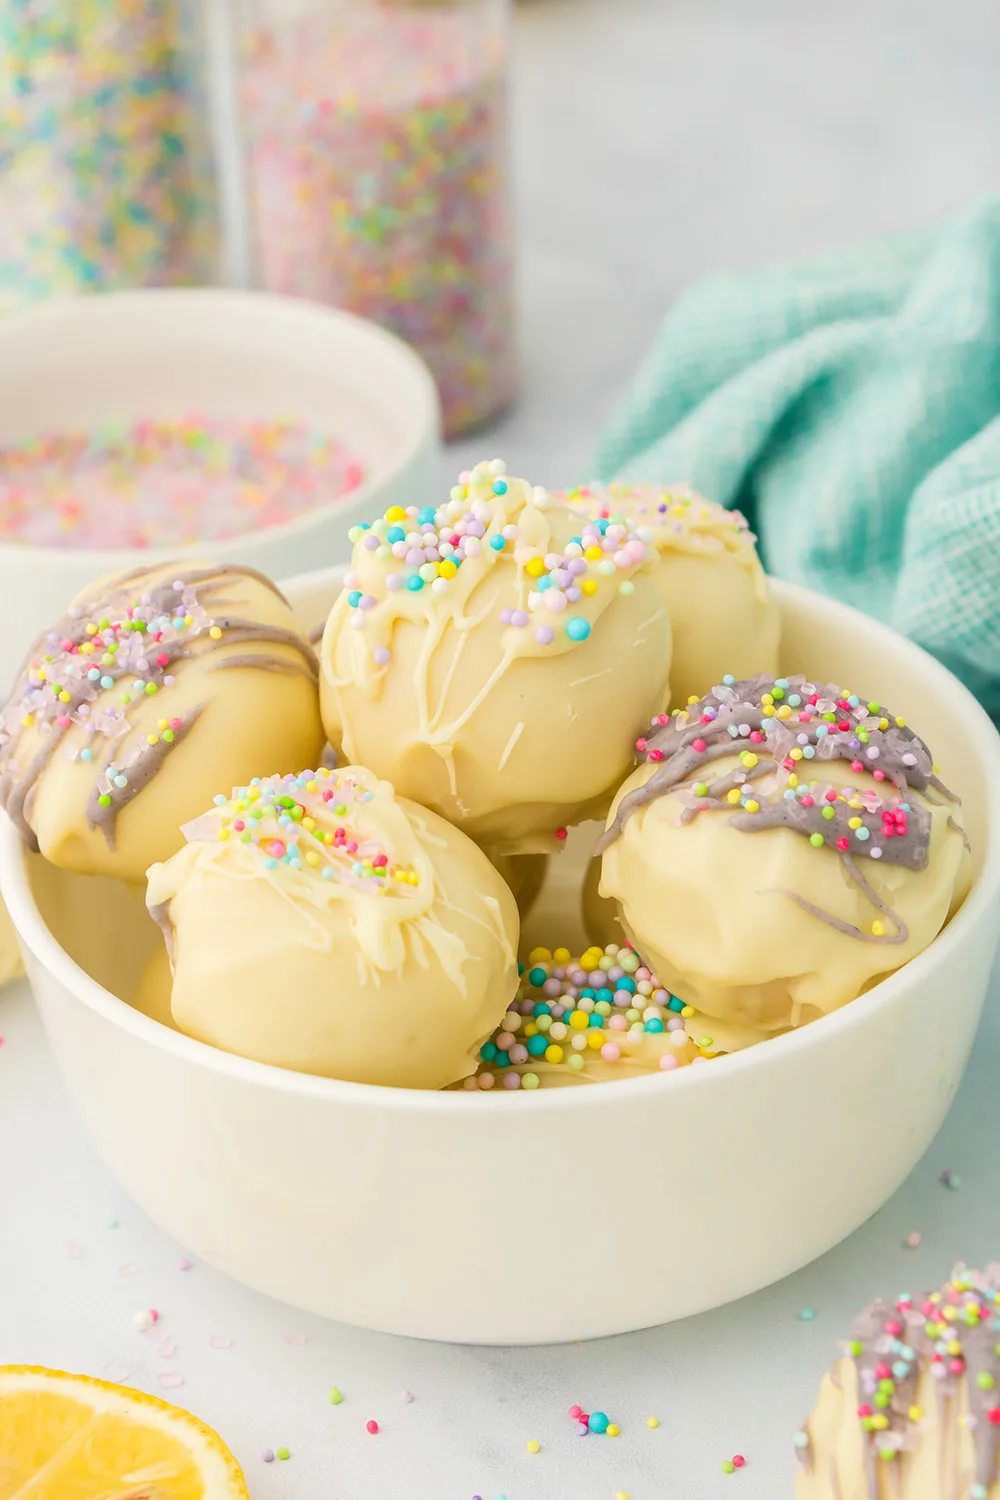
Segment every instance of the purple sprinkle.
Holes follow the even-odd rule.
[[[545,995],[549,997],[555,997],[561,994],[562,988],[560,981],[554,976],[551,976],[544,981],[542,986],[542,990]]]
[[[566,589],[566,597],[568,602],[572,604],[578,604],[582,598],[582,592],[577,586],[572,586]]]
[[[518,1089],[521,1085],[521,1080],[520,1075],[515,1072],[505,1072],[503,1079],[503,1087],[509,1090]]]
[[[378,603],[374,595],[364,593],[359,601],[359,608],[366,611],[372,609]]]
[[[554,639],[554,631],[551,627],[546,625],[536,629],[535,636],[537,642],[541,645],[545,646],[551,644]]]
[[[520,609],[516,609],[511,612],[511,624],[517,628],[523,628],[527,626],[529,622],[529,617],[527,613]]]
[[[587,563],[584,558],[579,557],[571,559],[568,565],[568,570],[572,575],[578,576],[587,572]]]
[[[509,1050],[509,1057],[511,1062],[515,1064],[522,1064],[527,1062],[529,1055],[527,1047],[520,1043],[514,1043]]]
[[[380,666],[384,666],[388,664],[391,658],[391,654],[388,648],[380,646],[373,651],[373,658],[376,664]]]
[[[614,983],[624,977],[624,971],[619,965],[613,965],[607,972],[608,981]]]
[[[685,1030],[684,1022],[678,1015],[672,1015],[667,1022],[667,1031]]]
[[[423,549],[412,548],[406,552],[405,560],[407,565],[412,568],[416,568],[423,564],[425,560],[425,555]]]
[[[365,536],[364,543],[366,550],[372,551],[376,551],[380,544],[380,539],[376,534],[370,533]]]
[[[512,623],[512,617],[513,613],[509,608],[505,608],[500,614],[501,623],[505,626],[510,626]]]
[[[405,1404],[411,1404],[414,1399],[413,1393],[408,1390],[401,1391],[400,1400]]]
[[[605,987],[606,983],[606,975],[604,971],[599,969],[590,972],[586,979],[589,986],[597,989]]]
[[[192,1261],[186,1257],[182,1257],[178,1264],[178,1268],[182,1271],[186,1271],[192,1268]]]
[[[261,1457],[263,1462],[268,1463],[274,1462],[275,1454],[273,1450],[269,1448],[262,1451]]]

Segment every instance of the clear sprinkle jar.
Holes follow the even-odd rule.
[[[235,0],[236,95],[242,131],[241,150],[253,283],[266,289],[334,304],[374,320],[408,340],[426,358],[438,382],[448,435],[476,426],[507,404],[514,392],[511,238],[506,135],[509,0]]]
[[[209,133],[198,85],[200,41],[194,0],[0,0],[0,311],[42,296],[200,281],[212,277],[216,253],[214,188]]]

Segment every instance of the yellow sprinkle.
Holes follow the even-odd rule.
[[[900,728],[906,727],[906,720],[901,717],[896,717],[895,722],[896,726]]]
[[[585,549],[584,554],[585,559],[589,561],[600,561],[603,555],[602,548],[595,545],[591,545]]]
[[[749,799],[745,806],[745,810],[750,813],[756,813],[759,809],[759,803],[754,799]]]
[[[625,1492],[620,1491],[616,1493],[615,1500],[630,1500],[629,1495]]]
[[[314,779],[307,783],[305,789],[307,792],[314,793],[318,790],[318,782]]]
[[[259,799],[260,795],[260,788],[251,786],[247,790],[246,794],[249,801],[254,801]]]
[[[221,828],[218,835],[219,841],[228,841],[230,837],[230,830],[227,828]]]
[[[792,711],[790,707],[786,704],[784,704],[778,708],[776,716],[781,720],[787,720],[791,717]]]
[[[438,575],[446,579],[450,579],[456,576],[458,570],[456,564],[448,558],[438,563],[437,567]]]
[[[932,773],[935,775],[939,775],[941,770],[940,764],[936,763],[932,763]]]
[[[569,1017],[569,1024],[572,1029],[579,1031],[586,1030],[589,1026],[589,1016],[585,1011],[579,1010],[574,1010]]]
[[[727,794],[727,801],[732,805],[738,805],[741,800],[741,794],[738,788],[732,788]]]
[[[315,821],[311,816],[304,816],[302,820],[302,826],[305,830],[310,831],[314,830],[316,826]]]
[[[534,1454],[539,1452],[541,1448],[540,1443],[536,1440],[529,1440],[526,1446],[528,1452]]]
[[[585,596],[592,596],[597,593],[598,586],[597,581],[589,578],[584,580],[580,585],[581,591]]]
[[[22,716],[21,721],[22,727],[30,727],[35,723],[34,716],[29,713]]]
[[[308,851],[305,856],[306,863],[312,866],[318,866],[320,863],[320,856],[314,851]]]
[[[525,1037],[530,1037],[538,1034],[538,1029],[536,1023],[532,1021],[528,1021],[525,1025],[524,1032]]]
[[[558,1045],[553,1043],[547,1047],[544,1055],[546,1061],[553,1064],[557,1064],[563,1061],[564,1053],[563,1049]]]
[[[871,1418],[872,1428],[879,1430],[883,1430],[889,1426],[889,1419],[883,1414],[879,1413]]]
[[[882,936],[885,932],[885,926],[881,921],[876,920],[872,922],[872,933],[876,936]]]
[[[943,1309],[943,1316],[948,1321],[955,1321],[958,1315],[956,1309],[952,1306],[948,1306]]]
[[[947,1345],[947,1350],[948,1354],[954,1357],[962,1353],[962,1346],[960,1340],[950,1340]]]
[[[615,1437],[621,1433],[618,1424],[610,1423],[606,1429],[606,1436]]]
[[[89,622],[85,628],[88,636],[93,636],[97,634],[97,626]]]
[[[588,1046],[593,1050],[598,1050],[603,1046],[605,1038],[602,1030],[597,1028],[588,1029],[587,1040]]]
[[[41,681],[47,681],[47,672],[45,668],[39,668],[37,671],[37,675]]]
[[[565,965],[570,963],[572,956],[567,948],[563,947],[558,947],[553,952],[553,961],[559,965]]]
[[[530,577],[537,578],[543,575],[546,571],[545,564],[543,558],[539,556],[535,556],[529,560],[526,565],[525,570]]]
[[[401,521],[406,519],[406,512],[404,508],[398,505],[395,505],[388,508],[385,513],[385,520],[391,522]]]
[[[59,695],[59,701],[64,702],[71,702],[71,694],[67,691],[63,690]]]
[[[146,736],[146,743],[150,746],[154,746],[158,743],[159,737],[156,733],[151,733]]]
[[[185,621],[185,625],[189,627],[193,624],[193,616],[190,614],[188,614],[184,617]]]
[[[773,700],[772,695],[768,693],[764,693],[761,698],[761,702],[763,706],[769,706],[773,705]]]
[[[768,718],[776,716],[773,706],[762,707],[762,717]]]
[[[683,1018],[689,1018],[695,1015],[695,1009],[690,1006],[684,1006],[680,1013]]]
[[[794,788],[799,785],[799,779],[798,775],[794,773],[790,773],[788,777],[788,783],[789,787]]]
[[[798,747],[794,747],[789,753],[791,759],[798,761],[802,759],[803,753],[802,749]]]
[[[649,1429],[656,1429],[659,1425],[658,1417],[652,1416],[646,1419],[646,1424]]]
[[[908,1416],[911,1421],[918,1422],[922,1420],[924,1416],[924,1410],[918,1405],[911,1405],[908,1410]]]
[[[740,759],[745,767],[752,768],[758,764],[758,756],[749,750],[741,753]]]
[[[693,705],[699,703],[700,699],[695,695],[690,695],[687,701],[688,705]]]
[[[935,1305],[939,1305],[942,1300],[941,1292],[936,1292],[931,1294],[928,1300]]]
[[[89,642],[83,642],[80,647],[80,654],[88,655],[93,653],[95,649],[94,645]]]
[[[157,721],[157,728],[161,732],[167,728],[170,720],[162,718]]]
[[[222,636],[222,630],[217,626],[212,626],[209,630],[209,636],[214,640],[219,640]]]
[[[552,955],[549,949],[545,947],[536,947],[529,952],[529,965],[548,962],[552,961]]]
[[[862,819],[858,817],[853,817],[848,820],[848,827],[853,830],[862,826]]]

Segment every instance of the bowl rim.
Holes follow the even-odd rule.
[[[190,560],[222,547],[229,553],[292,541],[325,520],[376,504],[376,494],[406,471],[428,439],[439,441],[441,418],[437,387],[427,364],[416,351],[394,333],[369,320],[339,308],[269,292],[212,287],[165,287],[57,297],[10,312],[0,323],[0,350],[7,335],[17,335],[23,327],[45,338],[47,321],[57,323],[63,315],[94,319],[98,326],[107,305],[137,310],[167,303],[215,303],[237,312],[269,307],[273,314],[340,328],[354,338],[366,340],[405,370],[413,385],[414,430],[395,455],[345,497],[320,505],[288,521],[270,527],[256,527],[230,538],[137,548],[55,547],[0,541],[0,565],[34,563],[59,567],[78,560],[92,569],[93,577],[134,564],[138,556],[154,564]]]
[[[1000,903],[1000,734],[971,692],[945,667],[916,644],[850,606],[794,584],[773,578],[770,583],[778,595],[829,613],[832,624],[861,622],[877,636],[886,636],[912,656],[931,682],[964,704],[972,748],[986,771],[986,852],[979,874],[959,912],[922,952],[852,1002],[806,1026],[713,1061],[713,1065],[602,1082],[600,1087],[518,1091],[516,1110],[600,1109],[658,1090],[724,1087],[735,1072],[767,1066],[863,1025],[896,1002],[929,971],[956,960],[967,931],[989,919]],[[407,1111],[508,1110],[512,1107],[508,1091],[424,1090],[349,1082],[297,1072],[228,1053],[163,1026],[108,991],[78,966],[60,945],[39,912],[27,876],[28,850],[6,814],[0,814],[0,889],[17,932],[30,953],[63,990],[112,1025],[191,1064],[242,1083],[362,1110],[386,1109]],[[328,567],[281,581],[281,585],[313,585],[342,571]]]

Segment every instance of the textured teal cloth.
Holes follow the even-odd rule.
[[[1000,199],[978,203],[943,227],[881,239],[811,264],[713,277],[684,295],[666,318],[653,349],[599,445],[596,472],[603,479],[687,480],[704,494],[745,512],[759,536],[765,566],[776,575],[841,598],[894,626],[939,657],[976,692],[992,714],[1000,716],[1000,204]]]

